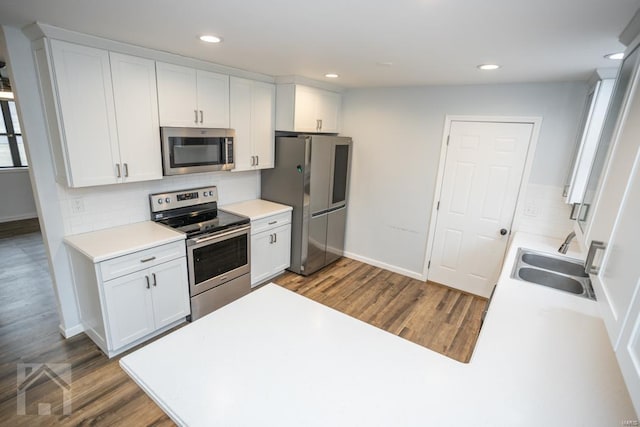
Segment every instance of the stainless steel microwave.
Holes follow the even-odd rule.
[[[163,175],[174,175],[215,171],[230,170],[234,168],[234,146],[235,130],[229,129],[166,127],[161,127],[161,133],[163,168]]]

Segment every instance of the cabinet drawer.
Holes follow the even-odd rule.
[[[105,261],[98,264],[102,280],[107,281],[120,276],[151,267],[161,263],[169,261],[173,259],[185,256],[185,244],[183,240],[132,253]]]
[[[251,222],[251,234],[253,235],[267,230],[287,224],[291,222],[291,210],[283,213],[278,214],[267,217]]]

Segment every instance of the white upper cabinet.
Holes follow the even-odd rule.
[[[157,79],[158,105],[161,126],[187,127],[229,128],[229,76],[172,64],[156,62]]]
[[[274,164],[275,95],[275,86],[271,84],[239,78],[231,77],[230,82],[230,127],[235,130],[234,151],[235,171],[241,171],[255,169],[272,168]]]
[[[616,69],[604,69],[598,71],[590,88],[580,124],[578,142],[572,166],[567,180],[566,201],[569,204],[581,203],[583,197],[592,163],[595,156],[615,82]]]
[[[159,143],[155,72],[154,61],[109,52],[104,50],[51,39],[49,55],[44,41],[34,47],[35,56],[47,113],[47,122],[52,140],[57,176],[70,187],[81,187],[157,179],[162,178]]]
[[[79,187],[118,183],[117,169],[120,157],[109,58],[107,51],[55,40],[50,44],[53,78],[53,95],[57,94],[57,112],[47,111],[50,121],[58,121],[59,140],[65,160],[67,184],[71,187]],[[48,66],[38,61],[40,67]]]
[[[338,93],[297,84],[281,84],[277,86],[276,105],[276,129],[283,131],[322,133],[338,133],[339,129],[341,109],[341,95]]]
[[[159,140],[159,127],[155,71],[155,62],[151,60],[110,52],[111,69],[117,124],[117,129],[122,169],[121,176],[125,182],[150,180],[162,178],[161,152]]]

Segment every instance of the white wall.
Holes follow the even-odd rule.
[[[0,169],[0,197],[3,201],[0,205],[0,222],[5,222],[38,217],[30,181],[28,169],[24,168],[19,169]]]
[[[559,201],[575,143],[578,123],[586,96],[587,84],[582,82],[564,83],[455,86],[358,89],[346,91],[343,100],[343,121],[342,134],[353,137],[354,145],[346,242],[346,250],[349,256],[376,264],[415,277],[422,275],[429,224],[440,153],[445,115],[520,116],[539,116],[543,118],[542,125],[529,183],[533,185],[556,188]],[[530,191],[525,201],[535,200],[538,216],[528,216],[529,231],[536,228],[536,217],[545,220],[546,212],[557,208],[556,200],[540,197],[538,191]],[[553,228],[554,234],[564,226]]]

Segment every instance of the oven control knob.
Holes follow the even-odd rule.
[[[209,196],[213,196],[213,191],[210,191],[208,192]]]
[[[203,191],[203,197],[207,197],[208,195],[209,194],[205,191]]]
[[[160,197],[157,201],[158,204],[162,204],[163,203],[163,199],[161,198]]]
[[[171,200],[168,196],[165,200],[166,203],[170,203],[171,201]]]

